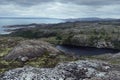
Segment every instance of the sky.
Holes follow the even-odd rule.
[[[38,17],[55,18],[59,18],[63,19],[68,18],[82,18],[91,17],[108,18],[120,18],[120,0],[0,0],[0,16],[3,17]]]

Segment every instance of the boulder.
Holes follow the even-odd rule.
[[[5,60],[14,60],[18,59],[22,61],[22,60],[25,61],[29,59],[39,57],[43,54],[48,53],[56,55],[60,53],[60,51],[52,46],[52,45],[46,42],[45,42],[38,40],[25,40],[27,41],[23,41],[18,44],[15,48],[4,57]]]
[[[0,76],[0,80],[120,80],[120,74],[119,76],[120,72],[118,71],[112,70],[112,66],[105,62],[98,61],[94,60],[93,62],[93,60],[89,61],[88,60],[84,61],[85,60],[82,60],[78,61],[65,63],[61,63],[59,64],[54,68],[37,68],[26,66],[22,68],[18,68],[16,69],[10,70],[4,73]]]

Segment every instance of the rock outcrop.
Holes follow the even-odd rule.
[[[103,48],[119,49],[120,51],[120,45],[119,47],[120,43],[120,40],[115,40],[103,39],[96,35],[97,36],[87,35],[73,35],[75,36],[71,36],[64,40],[62,42],[63,45],[68,45],[79,46],[83,46],[87,47],[85,46],[90,47]]]
[[[120,80],[120,72],[112,69],[112,66],[104,62],[98,61],[92,61],[94,60],[90,61],[86,60],[87,61],[80,60],[82,61],[78,61],[66,63],[62,63],[58,64],[55,68],[41,68],[27,67],[27,66],[22,68],[18,68],[16,69],[10,70],[6,72],[0,76],[0,80]]]
[[[37,40],[25,40],[27,41],[23,41],[18,44],[10,53],[7,53],[9,54],[4,57],[5,60],[17,60],[15,59],[26,61],[28,59],[35,58],[40,56],[45,53],[51,53],[52,56],[53,54],[56,55],[60,53],[60,51],[55,48],[50,44],[49,43]]]

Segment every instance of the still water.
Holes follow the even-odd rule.
[[[81,47],[71,46],[67,46],[60,45],[56,46],[56,48],[68,54],[73,54],[81,56],[88,56],[95,55],[106,54],[110,53],[114,54],[120,52],[120,50],[113,49],[109,49],[103,48],[102,49],[100,48],[86,47]]]

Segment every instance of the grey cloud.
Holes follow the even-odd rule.
[[[58,0],[60,1],[68,3],[73,3],[81,5],[92,5],[90,6],[99,5],[97,6],[103,5],[107,5],[120,4],[120,0]]]
[[[23,5],[26,6],[30,6],[40,4],[42,3],[55,2],[67,3],[71,3],[79,5],[83,5],[92,6],[98,6],[107,5],[120,4],[120,0],[0,0],[0,4],[15,4],[23,6]]]
[[[8,5],[6,4],[12,4],[24,6],[30,6],[39,4],[43,3],[54,2],[54,0],[0,0],[0,5],[6,5],[4,4]]]
[[[96,16],[101,17],[120,17],[120,7],[119,3],[120,5],[120,0],[0,0],[0,15],[3,16],[31,16],[35,17],[33,16],[40,17],[46,17],[63,18],[71,18],[88,17],[98,17]]]

